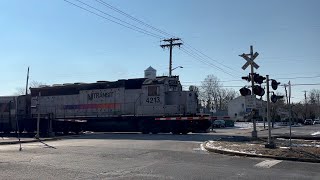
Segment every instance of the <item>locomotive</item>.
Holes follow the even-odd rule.
[[[35,88],[30,88],[31,94],[28,96],[16,97],[16,99],[24,99],[23,104],[19,105],[19,100],[15,101],[22,111],[17,116],[23,130],[31,131],[35,130],[37,118],[41,123],[41,131],[46,132],[51,131],[56,132],[60,131],[65,132],[93,131],[136,132],[149,133],[170,132],[174,134],[186,134],[190,132],[205,132],[210,126],[210,117],[198,113],[198,96],[195,91],[183,91],[178,76],[160,76],[153,78],[122,79],[115,81],[98,81],[94,83],[81,83],[55,84],[51,86],[42,86]]]

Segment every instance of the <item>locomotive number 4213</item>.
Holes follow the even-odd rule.
[[[160,103],[160,97],[148,97],[146,100],[147,103]]]

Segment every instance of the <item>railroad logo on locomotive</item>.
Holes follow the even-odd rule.
[[[95,99],[103,98],[107,98],[112,97],[114,92],[100,92],[96,93],[92,92],[93,93],[87,94],[87,99],[91,101]]]

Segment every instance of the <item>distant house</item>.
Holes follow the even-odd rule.
[[[246,117],[251,111],[253,107],[257,107],[255,108],[258,109],[259,116],[260,116],[263,118],[267,117],[266,116],[266,108],[267,104],[266,101],[261,100],[253,97],[254,96],[240,96],[232,100],[228,103],[228,115],[230,118],[231,119],[238,121],[247,121]]]

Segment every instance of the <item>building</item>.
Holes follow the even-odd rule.
[[[155,79],[156,77],[156,71],[157,73],[156,69],[155,69],[150,66],[144,71],[144,77],[150,79]]]
[[[266,112],[267,102],[256,98],[253,96],[240,96],[232,100],[228,103],[228,115],[230,118],[231,119],[238,121],[247,121],[246,116],[251,112],[252,108],[256,107],[256,109],[258,109],[259,116],[263,118],[267,117],[266,116]]]

